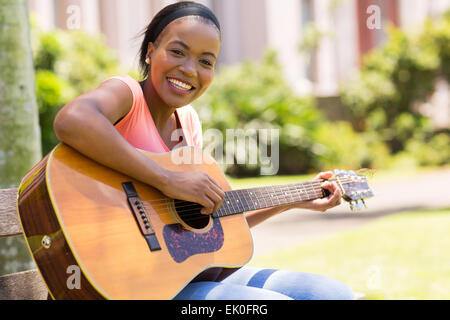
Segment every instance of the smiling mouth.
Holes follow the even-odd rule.
[[[169,77],[167,77],[167,81],[174,87],[179,90],[186,92],[187,92],[191,91],[195,89],[195,87],[189,83],[173,78]]]

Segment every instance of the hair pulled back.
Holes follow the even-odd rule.
[[[139,53],[139,65],[143,78],[146,79],[149,74],[149,64],[146,63],[146,59],[148,48],[148,44],[151,42],[155,44],[166,26],[172,21],[185,16],[190,16],[198,18],[201,21],[216,27],[220,35],[220,25],[216,17],[212,11],[202,4],[190,1],[182,1],[167,6],[157,13],[150,23],[139,36],[145,35],[141,45]]]

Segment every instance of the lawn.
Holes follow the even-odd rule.
[[[404,212],[380,218],[369,223],[358,229],[337,234],[324,239],[312,241],[273,254],[255,257],[249,264],[260,267],[287,269],[322,274],[343,281],[352,287],[354,291],[364,293],[367,299],[450,299],[450,209]]]

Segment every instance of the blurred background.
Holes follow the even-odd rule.
[[[199,114],[204,130],[215,128],[225,133],[225,129],[280,129],[279,170],[275,177],[259,177],[259,165],[226,164],[223,168],[234,188],[287,183],[311,178],[316,172],[335,169],[367,169],[376,195],[369,203],[369,209],[357,216],[346,207],[334,208],[329,215],[297,212],[279,216],[254,229],[255,257],[251,263],[260,266],[287,268],[325,274],[349,283],[369,299],[450,299],[450,263],[446,253],[450,248],[448,233],[450,229],[450,90],[450,0],[199,0],[215,12],[222,25],[222,48],[213,85],[194,105]],[[176,1],[156,0],[27,0],[30,16],[31,43],[42,155],[48,154],[58,142],[52,128],[53,119],[60,108],[80,94],[93,89],[110,76],[127,73],[141,81],[137,67],[141,33],[159,9]],[[23,239],[0,239],[0,275],[33,267],[27,251],[13,249]],[[17,186],[20,179],[16,180],[1,187]]]

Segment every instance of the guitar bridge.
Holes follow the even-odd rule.
[[[122,186],[127,196],[128,202],[137,222],[140,229],[148,244],[151,251],[161,250],[161,248],[157,238],[149,217],[141,200],[137,193],[135,188],[132,182],[123,182]]]

